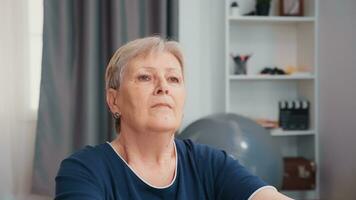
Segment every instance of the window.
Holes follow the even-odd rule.
[[[30,101],[31,111],[37,112],[38,108],[39,98],[40,85],[41,73],[42,51],[43,26],[43,0],[29,0],[28,3],[29,35],[28,33],[29,39],[29,45],[30,75],[29,73],[30,79],[30,84],[31,92]]]

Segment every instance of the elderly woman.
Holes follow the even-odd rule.
[[[118,135],[115,140],[93,147],[88,147],[72,155],[61,163],[60,169],[56,178],[56,199],[110,200],[133,199],[197,199],[201,200],[212,199],[220,199],[225,200],[234,199],[273,200],[289,198],[279,193],[272,186],[268,186],[259,178],[251,174],[235,160],[222,151],[200,144],[196,144],[189,140],[181,140],[175,139],[175,133],[180,126],[186,93],[184,82],[184,67],[183,56],[177,42],[165,40],[159,37],[148,37],[129,42],[117,50],[107,67],[106,76],[106,97],[108,106],[116,121],[116,128]]]

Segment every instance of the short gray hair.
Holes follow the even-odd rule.
[[[139,56],[145,56],[151,53],[169,52],[170,53],[177,58],[181,66],[182,72],[183,72],[184,61],[182,52],[178,42],[174,41],[169,41],[159,36],[152,36],[138,39],[129,42],[122,46],[115,52],[110,61],[106,69],[105,79],[106,85],[106,90],[111,88],[118,89],[120,85],[124,71],[130,61]]]
[[[137,57],[149,55],[151,53],[156,53],[167,52],[173,54],[179,62],[184,76],[184,61],[183,54],[178,42],[174,41],[169,41],[159,36],[151,36],[148,37],[137,39],[129,42],[119,48],[114,54],[111,58],[107,66],[105,76],[105,89],[107,90],[111,88],[114,89],[119,89],[122,79],[123,73],[129,62]],[[120,119],[115,117],[115,128],[117,132],[120,132]]]

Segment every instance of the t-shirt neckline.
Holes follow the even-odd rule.
[[[166,189],[171,187],[175,182],[178,172],[178,153],[176,145],[176,143],[173,139],[174,147],[174,149],[176,157],[176,162],[174,178],[173,179],[168,185],[164,186],[156,186],[152,184],[151,184],[142,178],[123,158],[116,150],[109,141],[106,142],[120,159],[130,170],[133,174],[145,184],[150,187],[156,189]]]

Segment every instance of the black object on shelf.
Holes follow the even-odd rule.
[[[276,75],[284,75],[287,73],[284,70],[277,67],[272,68],[268,67],[265,67],[265,68],[261,70],[260,74]]]
[[[308,130],[309,128],[309,117],[310,119],[309,112],[310,105],[309,101],[305,100],[290,100],[288,101],[280,101],[279,104],[279,126],[284,130]]]
[[[270,7],[271,1],[272,0],[257,0],[256,3],[255,7],[256,9],[256,14],[262,16],[268,16],[269,14]]]

